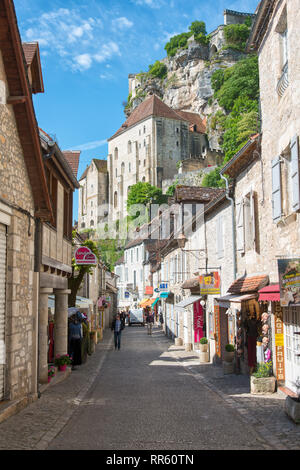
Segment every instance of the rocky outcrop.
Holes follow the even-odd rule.
[[[131,105],[127,110],[126,116],[150,94],[155,94],[161,98],[166,104],[174,109],[187,110],[199,113],[202,118],[206,118],[208,125],[208,138],[211,150],[220,150],[220,139],[222,133],[220,129],[211,129],[209,122],[212,116],[220,109],[216,101],[213,100],[213,91],[211,83],[211,79],[212,75],[217,69],[230,67],[245,56],[245,54],[231,49],[222,48],[218,51],[215,45],[216,40],[215,37],[213,46],[204,46],[193,41],[189,43],[188,47],[179,51],[174,57],[161,60],[167,67],[167,77],[162,80],[155,78],[151,78],[150,74],[135,75],[138,85],[133,87]],[[224,44],[222,36],[218,43],[219,48]]]

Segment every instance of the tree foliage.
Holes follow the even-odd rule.
[[[161,62],[160,61],[156,61],[153,65],[149,65],[149,74],[153,77],[163,79],[167,76],[167,66]]]
[[[207,44],[209,40],[209,36],[207,36],[206,27],[205,22],[201,21],[193,21],[189,27],[189,32],[184,32],[178,35],[173,36],[167,44],[166,43],[165,49],[169,57],[173,57],[179,49],[187,48],[188,40],[193,34],[196,41],[202,44]]]
[[[220,110],[211,118],[210,125],[213,130],[217,127],[223,131],[222,140],[220,143],[225,155],[223,165],[229,161],[247,142],[251,135],[256,134],[259,130],[259,114],[258,110],[259,90],[259,81],[258,58],[251,55],[227,69],[220,69],[215,72],[212,77],[212,86],[214,90],[214,96],[218,101],[219,105],[223,108],[224,112]],[[204,186],[209,186],[222,187],[223,183],[219,175],[219,169],[215,169],[204,177],[202,184]]]

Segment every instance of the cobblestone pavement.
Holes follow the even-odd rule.
[[[148,342],[149,349],[148,354],[154,356],[158,366],[162,360],[167,361],[173,360],[172,369],[174,371],[174,360],[185,373],[180,373],[176,367],[177,381],[192,391],[190,398],[197,396],[198,391],[203,400],[212,400],[218,410],[224,408],[224,417],[228,417],[228,430],[217,429],[216,421],[216,432],[231,432],[230,425],[239,427],[244,425],[247,438],[243,443],[244,448],[274,450],[300,450],[300,426],[295,425],[284,413],[284,396],[277,393],[271,396],[254,396],[249,393],[249,377],[238,375],[224,375],[221,367],[210,364],[199,364],[199,358],[192,352],[186,352],[183,347],[174,346],[158,328],[154,329],[152,337],[143,334],[142,329],[135,332],[126,328],[125,333],[128,340],[140,335],[137,343],[142,351],[144,342]],[[76,417],[88,410],[91,414],[86,414],[87,425],[95,410],[103,410],[109,408],[106,404],[108,394],[101,395],[101,377],[106,377],[103,371],[116,371],[122,362],[122,356],[116,359],[119,352],[112,351],[112,336],[110,331],[105,331],[103,342],[97,344],[95,353],[81,366],[62,382],[47,388],[39,399],[17,414],[0,424],[0,450],[40,450],[60,448],[69,448],[67,437],[72,431],[71,423],[76,422]],[[171,389],[168,381],[172,376],[169,368],[157,367],[155,373],[159,370],[159,385],[172,397],[176,395],[176,390]],[[169,448],[177,449],[176,430],[180,440],[180,433],[174,426],[174,443],[170,440]],[[149,449],[160,449],[163,444],[158,441],[147,444]],[[201,411],[204,420],[213,427],[215,417],[205,417]],[[138,377],[140,381],[135,387],[142,389],[142,372]],[[154,417],[163,421],[166,410]],[[141,410],[141,419],[147,419],[147,410]],[[186,441],[188,445],[179,448],[193,448],[193,442]],[[129,448],[123,444],[113,449]],[[212,448],[212,442],[208,443],[206,448]],[[164,380],[163,376],[163,368],[167,372]],[[232,445],[232,448],[238,449],[239,445]],[[132,366],[128,365],[129,374]],[[113,428],[112,436],[116,435]],[[129,415],[124,415],[124,421]],[[132,405],[127,403],[128,409]],[[103,418],[108,419],[108,414]]]

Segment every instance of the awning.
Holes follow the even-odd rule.
[[[258,301],[275,301],[279,302],[280,300],[280,289],[279,284],[274,284],[276,285],[271,285],[267,286],[260,290],[259,291],[259,297]]]
[[[152,306],[153,308],[160,299],[159,295],[157,298],[156,297],[153,303],[152,302]]]
[[[184,310],[184,308],[198,301],[203,297],[201,296],[191,296],[183,300],[174,306],[175,310],[179,310],[180,311]]]
[[[235,294],[231,294],[221,297],[215,299],[219,304],[220,307],[228,308],[230,303],[239,303],[239,304],[243,301],[249,300],[258,298],[257,297],[257,293],[252,293],[254,294],[247,294],[243,295]]]
[[[161,292],[160,294],[160,298],[168,298],[168,297],[170,294],[170,292]]]
[[[143,308],[152,306],[153,302],[157,299],[154,298],[150,298],[152,299],[148,299],[145,301],[140,303],[140,307],[142,307]]]

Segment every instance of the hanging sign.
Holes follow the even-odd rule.
[[[194,342],[199,344],[201,339],[204,335],[203,331],[204,321],[204,316],[203,309],[200,303],[200,301],[198,301],[193,304],[194,322]]]
[[[220,295],[221,292],[220,287],[220,277],[218,272],[214,272],[199,276],[200,290],[200,294],[203,295]]]
[[[275,346],[276,368],[276,373],[278,382],[284,382],[285,378],[285,368],[284,345],[283,321],[283,313],[280,304],[276,301],[275,308]]]
[[[293,259],[279,259],[278,262],[279,284],[280,286],[280,302],[281,306],[285,307],[292,306],[300,306],[300,258],[295,258]]]
[[[77,248],[74,255],[76,264],[79,265],[97,265],[98,261],[96,256],[88,247],[82,246],[78,248]]]

